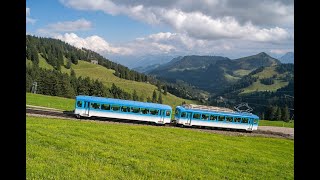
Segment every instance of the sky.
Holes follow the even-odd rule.
[[[97,52],[105,57],[118,62],[134,61],[135,58],[150,55],[154,56],[203,55],[218,55],[228,57],[232,59],[256,54],[261,52],[265,52],[274,57],[279,57],[288,52],[294,52],[294,0],[175,0],[88,0],[26,0],[26,33],[40,37],[49,37],[59,39],[79,48],[84,47]]]

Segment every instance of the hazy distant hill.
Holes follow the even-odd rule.
[[[117,62],[130,68],[138,71],[143,73],[145,69],[152,69],[154,65],[159,65],[167,63],[175,57],[177,56],[173,55],[150,55],[138,56],[134,55],[126,56],[110,55],[110,58],[115,59]]]
[[[286,54],[279,58],[279,60],[282,61],[280,62],[285,64],[290,63],[294,63],[294,53],[292,52],[287,52]]]

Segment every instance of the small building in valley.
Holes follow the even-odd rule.
[[[94,64],[98,64],[98,61],[96,60],[91,60],[91,63]]]

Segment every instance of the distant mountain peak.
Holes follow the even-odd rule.
[[[264,52],[261,52],[256,55],[263,56],[270,56],[268,54]]]
[[[294,53],[292,52],[288,52],[281,57],[278,59],[282,62],[281,63],[287,64],[288,63],[293,63],[294,65]]]

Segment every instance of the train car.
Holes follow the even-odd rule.
[[[99,97],[89,96],[76,96],[75,109],[74,113],[78,118],[85,117],[102,117],[122,119],[142,121],[154,122],[158,124],[163,124],[170,123],[171,121],[172,108],[170,106],[161,104],[140,102],[136,101],[116,99],[110,98]]]
[[[244,130],[249,131],[257,130],[259,119],[259,117],[251,113],[234,111],[230,109],[218,107],[189,104],[184,105],[176,107],[175,116],[174,118],[177,125],[184,126],[196,126],[213,127]]]

